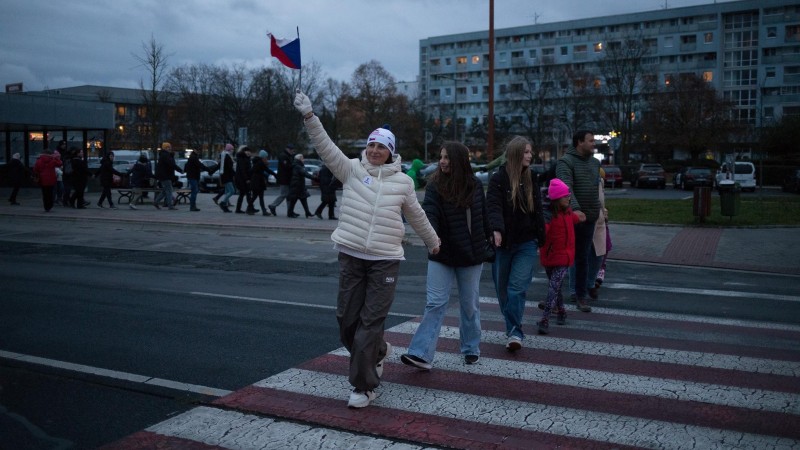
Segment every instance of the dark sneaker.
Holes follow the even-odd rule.
[[[598,298],[598,289],[597,287],[593,287],[589,289],[588,292],[589,297],[593,300],[597,300]]]
[[[537,322],[538,332],[540,334],[548,334],[549,332],[549,325],[547,321],[542,320],[542,321]]]
[[[591,308],[586,302],[584,299],[577,299],[576,303],[576,307],[579,311],[584,312],[591,312]]]
[[[559,312],[557,315],[557,322],[555,322],[559,325],[565,325],[566,323],[566,313],[565,311],[563,312]]]
[[[407,365],[415,367],[422,370],[431,370],[432,365],[424,360],[416,356],[408,354],[403,354],[400,359],[403,363]]]
[[[376,371],[379,378],[382,377],[384,367],[384,363],[386,359],[390,356],[392,352],[392,348],[391,344],[387,342],[386,345],[386,352],[383,358],[379,360],[376,366]]]
[[[269,210],[273,216],[277,216],[276,209],[276,207],[272,206],[268,206]]]
[[[520,337],[516,336],[510,336],[508,339],[506,346],[506,349],[513,352],[521,349],[522,347],[522,340]]]
[[[369,405],[370,402],[375,399],[376,395],[375,395],[374,391],[364,391],[354,390],[349,397],[348,403],[348,407],[355,408],[363,408]]]
[[[468,354],[470,355],[465,355],[464,359],[466,364],[474,364],[478,362],[480,356],[476,355]]]

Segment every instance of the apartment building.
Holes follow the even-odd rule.
[[[496,115],[514,121],[526,120],[517,110],[518,98],[514,94],[531,73],[536,74],[543,65],[567,67],[582,71],[599,73],[599,64],[610,46],[631,38],[641,40],[648,52],[641,63],[655,83],[667,83],[681,74],[692,73],[703,78],[735,105],[734,118],[754,129],[777,120],[783,115],[800,115],[800,2],[784,0],[743,0],[687,7],[524,26],[495,30],[494,109]],[[421,102],[430,116],[456,117],[462,137],[474,122],[483,123],[488,113],[488,75],[489,63],[488,30],[428,38],[420,41],[419,93]],[[555,143],[568,142],[569,130],[552,130]],[[615,131],[597,129],[604,134]],[[605,83],[601,76],[595,83]],[[640,118],[643,111],[633,111]]]

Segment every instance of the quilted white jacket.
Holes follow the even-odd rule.
[[[361,159],[349,159],[331,140],[317,117],[313,116],[305,122],[306,129],[317,152],[326,165],[343,185],[343,193],[338,226],[330,238],[338,244],[366,254],[394,259],[403,257],[402,241],[405,231],[402,214],[430,250],[438,245],[438,238],[419,203],[414,189],[413,180],[402,172],[399,154],[392,162],[377,166],[370,164],[362,151]]]

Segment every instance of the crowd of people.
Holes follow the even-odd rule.
[[[423,185],[417,175],[422,165],[413,163],[410,175],[400,176],[401,157],[396,153],[395,136],[386,125],[371,132],[360,158],[348,159],[330,138],[314,112],[310,99],[298,90],[294,104],[303,117],[305,128],[319,156],[344,185],[345,193],[339,223],[331,237],[339,254],[340,274],[336,313],[342,343],[350,353],[349,381],[353,388],[347,403],[350,408],[364,408],[374,401],[392,345],[384,340],[384,323],[392,303],[403,249],[404,221],[419,234],[429,251],[426,285],[426,303],[421,320],[400,362],[424,371],[432,370],[439,336],[453,287],[458,287],[460,351],[466,364],[476,364],[480,358],[481,329],[479,285],[484,262],[490,264],[500,310],[505,321],[506,349],[511,352],[522,350],[526,331],[525,304],[538,260],[548,276],[548,289],[539,305],[543,315],[536,323],[538,334],[549,334],[550,315],[555,311],[558,325],[566,325],[567,312],[562,293],[563,280],[570,274],[576,311],[590,312],[589,298],[595,298],[605,269],[601,268],[611,244],[598,238],[608,237],[607,214],[603,204],[603,182],[598,161],[593,157],[594,133],[581,130],[573,136],[573,145],[549,175],[542,178],[532,169],[532,144],[520,135],[507,141],[497,172],[490,179],[486,191],[469,164],[469,150],[458,142],[445,142],[440,149],[437,170],[425,179],[425,194],[421,206],[414,191]]]
[[[260,212],[263,216],[277,215],[277,208],[283,200],[287,199],[287,217],[294,218],[301,216],[294,212],[295,205],[300,202],[307,218],[312,217],[323,219],[322,211],[328,208],[328,219],[335,220],[336,192],[342,185],[325,166],[321,167],[319,175],[313,176],[305,170],[303,154],[295,154],[293,145],[289,144],[279,158],[278,172],[269,168],[269,153],[261,149],[255,156],[249,147],[241,145],[236,153],[232,144],[227,144],[221,153],[218,168],[210,168],[202,163],[197,152],[191,152],[184,167],[177,164],[172,146],[168,141],[161,145],[154,171],[146,154],[142,153],[129,170],[121,173],[114,164],[115,153],[108,152],[101,158],[99,168],[94,174],[89,169],[82,150],[74,147],[68,149],[64,140],[56,150],[43,149],[31,171],[21,162],[19,153],[13,154],[7,170],[11,188],[9,203],[13,206],[19,206],[18,194],[26,179],[31,178],[42,191],[42,200],[45,211],[49,211],[56,205],[85,209],[89,204],[83,197],[91,177],[98,178],[102,193],[96,205],[100,208],[118,209],[114,203],[112,191],[114,187],[131,191],[128,206],[135,211],[149,190],[156,189],[152,205],[158,209],[178,210],[174,189],[175,173],[185,173],[187,180],[189,211],[200,211],[197,204],[202,172],[212,174],[219,170],[221,188],[212,199],[226,213],[232,212],[230,198],[238,194],[234,212],[252,215]],[[308,177],[320,182],[320,205],[313,214],[309,208],[308,199],[310,195],[305,181]],[[280,188],[280,193],[272,204],[266,205],[264,199],[270,176],[275,177]],[[128,177],[128,187],[120,184],[124,176]]]

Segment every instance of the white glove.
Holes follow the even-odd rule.
[[[307,95],[303,93],[298,89],[296,92],[296,96],[294,101],[294,105],[297,110],[304,116],[305,116],[312,112],[312,106],[310,100]]]

